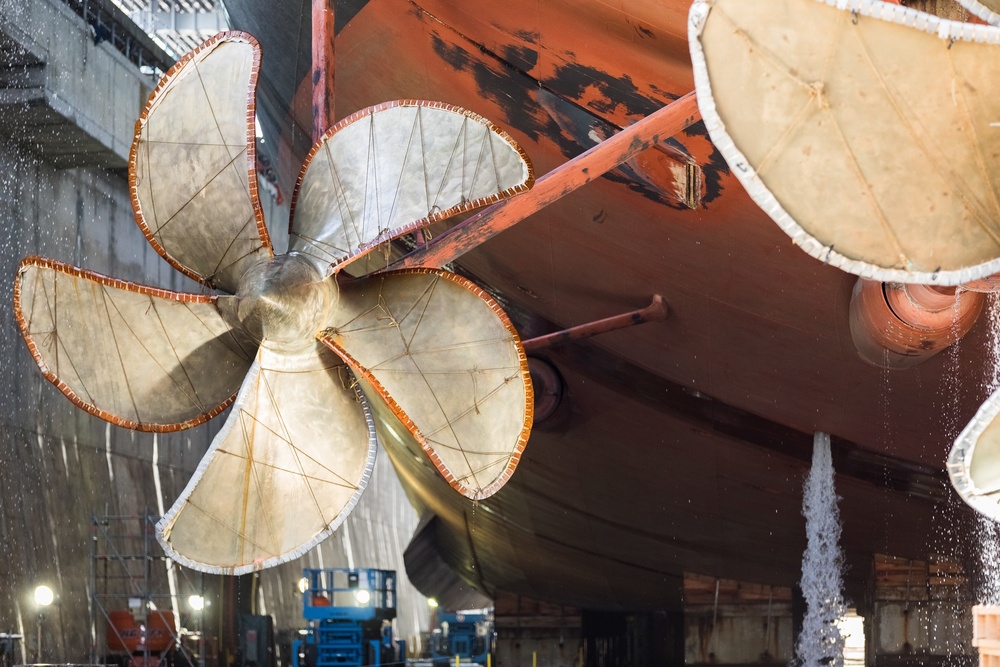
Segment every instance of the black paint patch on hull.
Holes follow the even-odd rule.
[[[543,136],[555,142],[565,158],[570,159],[596,144],[595,135],[602,140],[621,129],[570,100],[585,98],[587,89],[596,89],[603,99],[588,103],[598,113],[614,114],[623,106],[626,116],[648,116],[663,107],[662,100],[644,94],[629,76],[614,77],[603,71],[576,63],[559,67],[553,79],[543,85],[527,73],[537,65],[538,52],[525,46],[510,45],[503,48],[503,55],[498,55],[479,45],[480,54],[475,54],[457,44],[447,42],[437,34],[431,34],[434,53],[457,72],[470,73],[474,78],[479,94],[497,105],[506,115],[506,122],[537,142]],[[626,164],[604,175],[607,179],[622,185],[650,200],[677,209],[687,209],[685,204],[665,195],[663,191]],[[729,172],[728,164],[712,144],[709,160],[701,166],[705,191],[700,204],[705,207],[719,197],[723,190],[722,178]],[[685,137],[700,137],[709,142],[703,123],[699,122],[684,130]],[[671,138],[666,143],[683,153],[688,152],[679,140]],[[482,56],[495,60],[496,66],[489,66]]]
[[[337,0],[335,8],[335,35],[339,34],[344,27],[366,6],[369,4],[370,0]]]

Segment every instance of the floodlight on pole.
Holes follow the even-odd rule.
[[[34,598],[36,603],[41,609],[49,606],[54,602],[54,593],[51,588],[45,585],[38,585],[34,592]]]
[[[42,629],[45,610],[53,603],[55,598],[54,593],[51,588],[45,585],[38,585],[34,591],[34,598],[37,608],[37,614],[36,661],[40,663],[44,662],[42,659]]]
[[[193,611],[200,611],[204,609],[205,605],[205,600],[203,596],[195,594],[191,594],[188,599],[188,604]]]

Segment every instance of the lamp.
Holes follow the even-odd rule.
[[[187,600],[189,608],[195,613],[197,621],[198,641],[198,663],[199,667],[204,667],[205,663],[205,636],[203,624],[202,612],[208,603],[202,595],[198,594],[190,594]]]
[[[54,594],[51,588],[45,585],[38,585],[34,592],[34,598],[37,605],[43,609],[51,605],[54,600]]]
[[[45,585],[38,585],[34,591],[34,598],[37,609],[37,641],[36,645],[37,655],[36,659],[39,663],[43,662],[42,657],[42,630],[45,609],[53,603],[55,598],[53,590],[49,587]]]

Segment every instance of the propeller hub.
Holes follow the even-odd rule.
[[[312,339],[318,331],[322,330],[337,302],[338,292],[336,281],[327,279],[313,263],[301,256],[294,253],[280,256],[252,265],[241,278],[235,300],[235,318],[243,329],[257,340],[266,340],[279,343],[289,343]]]

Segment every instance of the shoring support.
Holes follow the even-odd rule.
[[[522,342],[525,352],[530,352],[555,345],[581,339],[627,327],[652,321],[659,321],[666,318],[668,310],[663,298],[658,294],[653,296],[651,303],[644,308],[587,323],[556,332],[526,340]]]
[[[540,177],[531,190],[493,205],[428,242],[425,246],[409,253],[390,266],[389,270],[417,267],[440,267],[452,261],[529,216],[618,166],[642,152],[679,133],[701,118],[695,93],[692,91]]]
[[[334,46],[335,32],[335,21],[334,0],[312,0],[312,96],[313,140],[317,142],[333,123],[334,118],[335,52]]]

